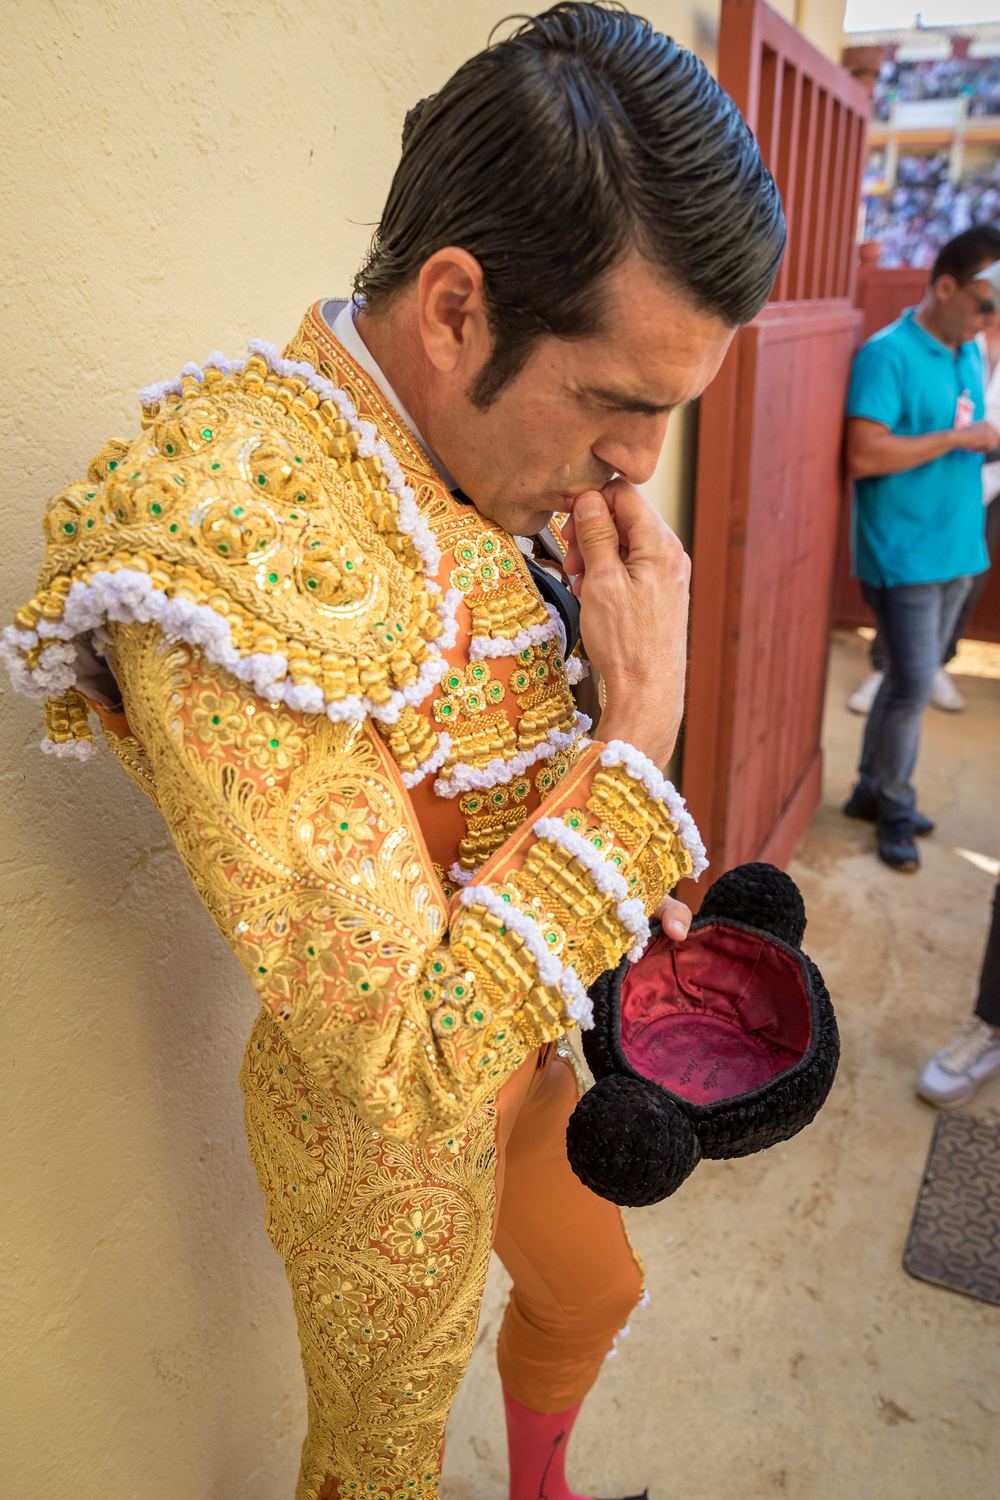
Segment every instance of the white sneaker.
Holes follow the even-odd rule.
[[[870,674],[847,700],[847,706],[849,710],[855,713],[864,715],[868,714],[884,678],[884,672],[876,671]]]
[[[966,702],[958,690],[951,675],[943,665],[937,669],[934,679],[931,694],[931,703],[939,709],[951,712],[960,712],[966,709]]]
[[[980,1082],[1000,1068],[1000,1037],[992,1028],[977,1017],[971,1017],[953,1043],[935,1054],[926,1065],[917,1084],[917,1092],[924,1099],[940,1108],[951,1108],[971,1098]]]

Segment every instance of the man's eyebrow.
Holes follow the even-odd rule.
[[[585,387],[584,394],[620,410],[643,415],[656,416],[668,413],[673,409],[674,403],[657,404],[613,389],[594,387]]]

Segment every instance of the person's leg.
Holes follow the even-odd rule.
[[[957,651],[957,643],[964,631],[970,608],[969,600],[975,591],[976,579],[971,576],[965,579],[956,579],[943,586],[942,613],[942,631],[952,613],[952,605],[957,604],[952,627],[943,638],[942,661],[934,675],[931,688],[930,702],[937,708],[949,712],[962,712],[966,707],[966,703],[945,664]]]
[[[992,919],[981,969],[978,994],[973,1016],[964,1025],[956,1038],[927,1062],[917,1083],[917,1091],[924,1099],[940,1108],[950,1108],[967,1102],[984,1079],[1000,1070],[1000,884],[994,892]]]
[[[964,635],[969,618],[982,596],[990,576],[990,569],[973,577],[971,587],[952,631],[943,659],[943,664],[947,664],[956,657],[959,642]],[[997,549],[997,543],[1000,536],[1000,493],[991,500],[986,508],[985,527],[985,536],[988,555],[992,565]]]
[[[883,642],[877,629],[876,634],[872,640],[869,653],[872,672],[885,674],[887,666],[887,657]]]
[[[495,1249],[515,1282],[498,1342],[498,1364],[505,1392],[511,1469],[511,1500],[571,1500],[564,1470],[567,1441],[578,1410],[643,1288],[641,1271],[627,1238],[619,1209],[587,1190],[574,1175],[566,1158],[566,1126],[579,1094],[571,1065],[553,1055],[539,1072],[508,1139]]]
[[[974,1014],[989,1026],[1000,1030],[1000,883],[994,892],[992,920],[981,970],[978,996]]]
[[[871,670],[869,674],[849,696],[845,702],[848,709],[860,715],[869,713],[884,677],[885,667],[885,657],[881,641],[877,632],[870,645],[870,660]]]
[[[942,659],[942,665],[945,666],[956,658],[959,642],[963,637],[971,614],[982,595],[989,576],[989,571],[975,576],[972,585],[960,610]]]
[[[911,817],[916,799],[911,780],[919,748],[920,724],[943,648],[942,634],[946,621],[949,633],[968,586],[968,580],[953,580],[961,586],[953,590],[949,584],[929,584],[879,588],[863,584],[863,592],[878,621],[889,666],[867,722],[860,765],[860,785],[864,792],[877,796],[879,822]]]
[[[437,1491],[446,1418],[472,1351],[489,1260],[495,1210],[496,1110],[484,1107],[455,1138],[433,1149],[412,1149],[371,1129],[348,1103],[312,1085],[308,1072],[286,1043],[279,1024],[265,1010],[253,1029],[241,1073],[251,1157],[266,1199],[268,1234],[285,1263],[298,1326],[308,1398],[308,1424],[295,1500],[366,1495],[368,1500],[433,1499]]]
[[[966,617],[966,605],[976,583],[976,578],[972,576],[962,576],[941,584],[941,615],[940,626],[942,641],[942,660],[953,639],[957,641],[958,623]]]

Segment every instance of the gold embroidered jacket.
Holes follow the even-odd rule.
[[[160,808],[198,891],[291,1045],[312,1073],[389,1138],[443,1142],[490,1098],[533,1047],[589,1020],[586,986],[626,951],[640,952],[649,914],[680,877],[703,867],[701,844],[679,798],[650,763],[628,745],[591,743],[572,699],[559,619],[540,599],[513,538],[450,496],[398,415],[333,337],[316,304],[285,354],[253,342],[245,364],[217,356],[144,393],[141,435],[104,445],[83,481],[57,494],[45,512],[46,554],[37,594],[4,632],[3,652],[17,687],[47,700],[47,751],[84,757],[94,748],[84,700],[75,690],[83,648],[112,662],[125,713],[103,713],[107,742]]]

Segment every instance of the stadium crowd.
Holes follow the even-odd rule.
[[[901,155],[898,164],[896,186],[887,192],[877,192],[882,180],[884,154],[877,150],[870,154],[864,185],[866,210],[864,238],[881,242],[880,265],[887,267],[930,267],[939,249],[951,238],[976,224],[1000,225],[1000,158],[987,167],[976,167],[954,184],[948,177],[948,152],[931,156]]]
[[[873,120],[888,121],[894,100],[909,101],[955,98],[965,94],[969,96],[968,112],[972,116],[1000,114],[1000,58],[982,59],[940,59],[897,63],[893,61],[883,62],[873,95]]]

